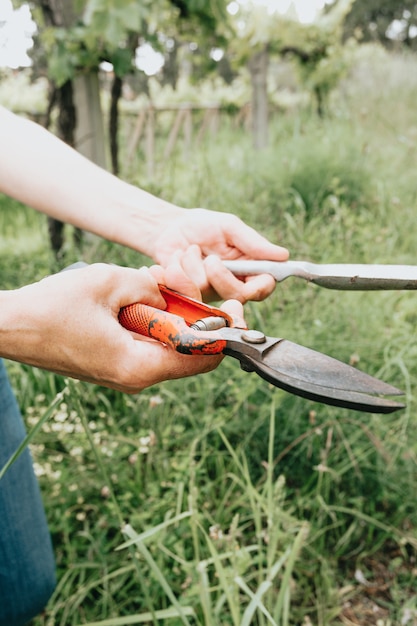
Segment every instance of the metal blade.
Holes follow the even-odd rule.
[[[266,338],[264,345],[243,345],[240,337],[235,341],[228,339],[225,353],[238,359],[245,371],[254,371],[267,381],[278,387],[297,395],[327,404],[375,413],[389,413],[405,407],[403,404],[378,396],[393,395],[403,395],[402,391],[365,373],[326,355],[283,339]]]
[[[271,274],[278,283],[291,276],[298,277],[326,288],[342,290],[410,290],[417,289],[417,266],[409,265],[346,264],[317,264],[301,261],[290,261],[282,262],[247,260],[238,260],[234,261],[224,261],[224,265],[236,275],[254,275],[264,273]]]

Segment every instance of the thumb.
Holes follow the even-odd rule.
[[[198,287],[190,278],[184,270],[181,264],[181,252],[176,252],[171,258],[170,264],[163,268],[160,266],[152,266],[151,271],[154,276],[159,282],[172,289],[190,297],[202,301],[202,296]]]
[[[243,306],[239,300],[231,299],[226,301],[221,305],[220,309],[228,314],[232,317],[233,321],[233,327],[244,329],[246,329],[247,325],[244,318],[244,311]]]

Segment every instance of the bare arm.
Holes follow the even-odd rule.
[[[91,162],[39,125],[14,114],[0,106],[0,190],[26,204],[50,216],[138,250],[154,257],[153,239],[158,227],[166,219],[174,219],[187,211],[175,206],[121,180]]]
[[[15,115],[0,106],[0,190],[44,213],[144,253],[166,267],[177,253],[183,254],[183,268],[206,296],[247,300],[260,300],[268,296],[275,287],[275,281],[268,275],[260,275],[242,280],[237,278],[220,263],[220,259],[248,258],[280,261],[288,259],[288,250],[272,243],[233,214],[199,209],[183,209],[121,180],[95,165],[40,126]]]

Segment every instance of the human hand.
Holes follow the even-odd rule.
[[[201,209],[191,209],[167,223],[159,236],[155,238],[153,257],[161,265],[166,266],[176,254],[181,253],[181,264],[184,270],[197,285],[206,299],[231,298],[244,302],[248,300],[263,300],[275,289],[275,280],[267,274],[243,278],[237,277],[225,268],[221,260],[244,259],[265,259],[277,261],[286,261],[289,255],[285,248],[273,244],[233,214],[223,213]]]
[[[1,335],[0,348],[2,356],[71,377],[105,386],[129,393],[135,393],[164,380],[194,375],[212,370],[220,363],[222,356],[185,356],[160,343],[130,332],[119,325],[118,314],[123,306],[137,302],[164,309],[166,304],[159,291],[157,281],[166,281],[173,288],[190,291],[189,279],[182,275],[180,268],[171,267],[164,271],[160,268],[142,268],[138,270],[101,264],[94,265],[50,276],[37,283],[2,294],[1,328],[8,330]],[[224,309],[231,314],[242,315],[242,308],[238,302],[224,304]],[[195,291],[187,294],[194,297],[199,294]]]

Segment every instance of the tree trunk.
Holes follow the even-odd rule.
[[[318,86],[314,87],[314,92],[316,100],[316,108],[318,116],[322,119],[324,118],[325,112],[325,98],[323,90]]]
[[[74,102],[77,114],[77,122],[74,140],[76,150],[101,167],[106,168],[106,146],[104,132],[103,116],[101,106],[98,71],[79,75],[73,80],[74,88]]]
[[[72,86],[71,80],[67,82],[59,88],[50,82],[50,95],[45,120],[45,127],[48,128],[50,124],[52,110],[56,105],[58,108],[57,132],[60,138],[71,146],[74,146],[74,135],[76,124],[76,112],[74,106]],[[72,4],[61,0],[44,0],[37,3],[39,5],[47,26],[60,27],[73,20],[72,9]],[[48,230],[51,247],[56,257],[59,257],[64,241],[64,224],[60,221],[48,216],[47,220]]]
[[[67,143],[91,160],[102,167],[106,167],[106,151],[103,120],[101,108],[98,75],[98,71],[85,75],[77,76],[73,81],[69,81],[59,88],[54,87],[55,97],[51,97],[51,106],[56,103],[58,110],[58,135]],[[41,8],[46,24],[55,27],[71,27],[77,19],[75,0],[38,0],[37,4]],[[48,217],[48,224],[51,246],[56,256],[60,254],[64,241],[64,225],[56,220]],[[79,244],[81,240],[81,231],[75,230],[75,239]]]
[[[109,123],[109,134],[112,170],[113,174],[118,175],[119,172],[118,143],[119,109],[118,108],[119,101],[122,93],[122,79],[115,74],[113,81],[111,91],[111,99]]]
[[[259,150],[265,148],[268,143],[268,106],[267,83],[267,74],[269,62],[269,52],[266,45],[263,49],[253,55],[249,61],[249,69],[251,77],[252,91],[252,121],[253,143],[255,149]]]
[[[73,97],[73,87],[71,81],[68,81],[60,87],[54,89],[50,99],[51,107],[55,102],[58,107],[58,111],[57,128],[59,137],[73,148],[76,124],[76,112]],[[54,253],[57,258],[59,257],[64,243],[64,223],[48,216],[47,220],[49,237],[51,246]]]

